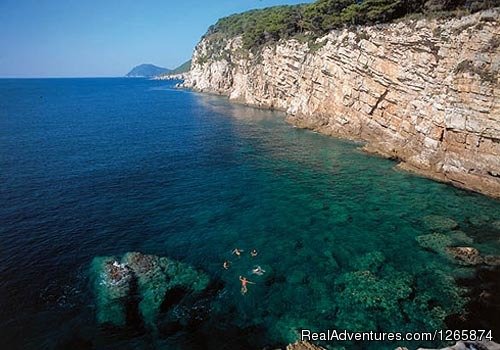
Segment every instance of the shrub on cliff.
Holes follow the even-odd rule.
[[[225,37],[233,37],[239,35],[243,35],[243,42],[245,47],[249,48],[263,44],[267,42],[290,36],[300,32],[301,19],[303,6],[277,6],[261,10],[254,10],[220,19],[215,25],[210,27],[206,36],[215,35],[221,35]]]
[[[257,48],[264,44],[282,39],[305,34],[315,37],[325,34],[333,29],[348,25],[358,25],[388,22],[410,14],[453,11],[459,9],[469,12],[500,6],[500,0],[486,0],[482,1],[474,0],[318,0],[310,4],[290,6],[278,6],[260,10],[254,10],[222,18],[214,25],[210,27],[205,37],[226,38],[242,35],[243,44],[246,49]]]

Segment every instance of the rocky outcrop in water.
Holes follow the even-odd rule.
[[[166,74],[157,76],[152,79],[155,80],[164,80],[168,81],[173,80],[180,80],[184,81],[189,79],[190,75],[189,76],[189,72],[185,72],[187,73],[171,74]]]
[[[441,349],[439,350],[500,350],[500,344],[490,341],[472,341],[464,342],[460,341],[455,344],[455,345]],[[420,348],[417,350],[437,350],[435,349],[428,349]]]
[[[441,349],[440,350],[500,350],[500,345],[492,341],[472,341],[466,342],[459,341],[455,345]],[[285,350],[319,350],[323,349],[323,348],[307,342],[298,342],[288,345]],[[409,350],[406,348],[398,347],[396,350]],[[417,350],[437,350],[439,349],[428,349],[420,348]]]
[[[297,342],[293,344],[289,344],[286,348],[286,350],[323,350],[324,348],[318,346],[308,342]]]
[[[423,217],[420,226],[428,231],[414,238],[421,248],[427,251],[438,254],[452,261],[461,272],[455,280],[456,286],[462,290],[461,295],[466,302],[462,310],[446,316],[445,323],[448,329],[458,330],[463,329],[481,329],[492,330],[495,335],[500,328],[500,271],[500,256],[484,254],[478,247],[482,248],[477,240],[484,242],[484,238],[491,240],[496,240],[498,236],[497,228],[494,220],[489,217],[476,214],[460,224],[449,218],[436,215]],[[455,349],[466,349],[461,346]]]
[[[95,257],[91,265],[91,273],[96,301],[96,312],[98,323],[102,325],[110,325],[116,327],[130,326],[130,319],[140,320],[149,330],[167,333],[172,327],[178,330],[202,318],[204,305],[199,302],[208,297],[211,292],[209,285],[210,281],[207,275],[183,263],[162,257],[133,252],[125,254],[122,258],[110,257]]]
[[[457,261],[461,264],[466,265],[477,265],[483,263],[484,261],[479,252],[476,248],[470,247],[449,247],[445,250]]]
[[[459,230],[459,224],[450,218],[443,217],[436,215],[423,217],[423,226],[432,231],[439,231],[421,235],[414,238],[423,249],[437,253],[449,258],[460,265],[469,266],[479,265],[500,266],[500,256],[494,255],[482,255],[479,250],[468,245],[473,244],[475,241],[464,232]],[[467,243],[467,247],[462,245]]]
[[[500,91],[499,87],[500,51],[499,8],[460,18],[444,20],[407,20],[396,23],[336,30],[312,44],[292,39],[264,47],[256,53],[242,49],[242,41],[239,37],[212,41],[208,35],[198,44],[194,53],[191,73],[184,86],[197,90],[227,95],[232,100],[255,106],[279,109],[287,112],[289,122],[299,127],[312,129],[325,134],[366,141],[365,150],[399,160],[401,167],[438,180],[500,198]]]

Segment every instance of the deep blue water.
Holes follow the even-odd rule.
[[[333,327],[363,330],[426,330],[441,327],[438,314],[455,312],[465,304],[464,292],[453,283],[453,277],[474,275],[473,269],[460,267],[442,254],[421,248],[415,237],[437,231],[424,222],[430,214],[454,220],[459,227],[442,234],[451,235],[464,231],[475,247],[488,254],[500,254],[500,202],[393,169],[395,162],[366,155],[357,149],[360,145],[293,128],[284,122],[283,114],[230,104],[225,99],[172,89],[172,83],[134,79],[36,79],[32,80],[0,80],[0,337],[3,349],[49,349],[62,348],[137,349],[257,348],[293,341],[300,327],[322,330]],[[95,256],[118,255],[131,251],[167,256],[192,265],[225,284],[212,305],[210,319],[196,329],[159,338],[146,331],[122,333],[96,325],[94,296],[88,276],[89,264]],[[239,292],[238,276],[243,274],[256,282],[244,297]],[[266,269],[264,276],[252,276],[248,271],[257,263]],[[247,250],[240,260],[229,255],[234,246]],[[343,344],[353,348],[387,346],[378,344]],[[233,260],[232,268],[225,272],[220,266],[225,259]],[[259,257],[251,259],[246,253],[253,248],[259,249]]]

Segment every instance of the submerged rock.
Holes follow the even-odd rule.
[[[483,259],[485,264],[487,265],[494,266],[500,266],[500,256],[489,255],[485,255]]]
[[[483,264],[494,266],[500,266],[500,256],[492,255],[487,255],[483,256],[476,248],[465,246],[453,246],[454,244],[467,243],[471,243],[474,241],[462,231],[454,231],[447,235],[439,233],[434,233],[425,235],[417,236],[416,239],[419,245],[423,248],[450,257],[455,261],[462,265],[469,266]]]
[[[372,267],[372,264],[365,265],[363,270],[353,271],[342,274],[336,279],[334,288],[336,301],[335,320],[335,328],[340,329],[348,329],[352,331],[363,331],[367,329],[399,329],[405,331],[412,331],[409,325],[418,324],[427,329],[443,329],[446,316],[462,312],[465,302],[463,298],[464,289],[457,287],[453,278],[448,274],[432,266],[414,275],[409,274],[388,263],[384,263],[380,268],[370,271],[365,267]],[[381,261],[377,257],[374,261]]]
[[[367,270],[372,272],[376,272],[382,265],[385,261],[385,257],[382,253],[378,251],[374,251],[366,254],[354,260],[353,267],[357,270]]]
[[[468,218],[468,220],[472,225],[477,226],[481,226],[485,225],[489,223],[491,219],[489,216],[480,214],[479,215],[475,215]]]
[[[495,221],[490,225],[494,228],[498,230],[500,230],[500,220],[496,220],[498,221]]]
[[[446,235],[439,233],[433,233],[431,234],[417,236],[416,239],[418,243],[422,248],[433,251],[438,253],[442,253],[445,251],[446,247],[450,246],[453,242],[451,238]]]
[[[470,237],[464,232],[459,230],[455,230],[457,231],[453,231],[450,233],[450,237],[454,242],[464,244],[472,244],[474,240]]]
[[[448,230],[452,230],[458,228],[458,223],[452,219],[450,218],[445,217],[436,215],[428,215],[430,216],[425,216],[423,219],[425,226],[432,230],[441,230],[445,231]]]
[[[413,281],[411,276],[403,272],[392,270],[382,274],[373,272],[366,270],[360,270],[342,274],[335,280],[335,288],[338,292],[338,311],[336,321],[336,327],[343,329],[349,329],[355,331],[361,331],[365,329],[377,329],[382,325],[387,325],[390,319],[400,314],[399,309],[400,302],[408,299],[412,292]],[[378,310],[376,316],[368,318],[363,315],[371,314],[374,310]]]
[[[134,297],[132,287],[137,290],[139,303],[138,308],[141,317],[148,328],[155,331],[158,316],[162,309],[169,309],[175,304],[179,303],[184,295],[198,293],[207,288],[209,284],[208,276],[186,264],[163,257],[133,252],[124,255],[120,263],[116,258],[106,257],[99,257],[94,259],[92,263],[92,270],[94,278],[94,286],[97,303],[97,319],[99,324],[109,324],[121,327],[126,326],[126,306]],[[175,296],[175,300],[165,301],[166,295],[170,298]],[[175,291],[183,290],[182,296]],[[170,304],[168,308],[164,308],[166,304]]]
[[[454,259],[465,265],[477,265],[483,263],[483,259],[477,249],[470,247],[448,247],[446,250]]]
[[[458,279],[457,284],[467,290],[466,296],[467,302],[463,311],[449,316],[446,320],[447,329],[479,329],[492,330],[494,336],[500,328],[500,266],[493,266],[477,265],[473,276]]]
[[[94,274],[94,288],[96,296],[97,316],[98,323],[103,324],[110,324],[116,326],[124,326],[126,322],[125,300],[128,296],[130,291],[132,278],[133,278],[131,270],[126,266],[118,262],[115,258],[109,257],[98,257],[93,260],[91,269]]]
[[[323,348],[308,342],[303,341],[299,341],[293,344],[289,344],[286,348],[286,350],[321,350],[325,348]]]

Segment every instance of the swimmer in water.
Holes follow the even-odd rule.
[[[255,266],[252,270],[252,273],[257,275],[261,276],[267,271],[263,270],[260,266]]]
[[[248,290],[247,288],[247,284],[256,284],[252,282],[251,282],[246,279],[246,277],[239,276],[239,280],[241,281],[242,288],[241,286],[241,292],[242,294],[246,294]]]
[[[232,255],[233,254],[239,257],[240,257],[242,252],[243,252],[243,250],[236,248],[232,251]]]
[[[257,250],[255,249],[254,248],[251,252],[251,256],[254,257],[256,257],[258,254]]]
[[[230,266],[230,262],[226,260],[225,262],[224,260],[223,267],[226,271],[227,270],[228,270]]]

